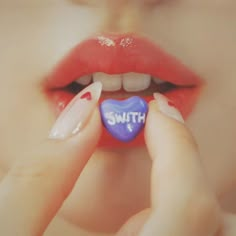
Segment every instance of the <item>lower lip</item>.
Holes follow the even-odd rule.
[[[178,110],[180,111],[184,119],[186,120],[193,110],[196,104],[200,94],[202,86],[195,86],[197,87],[181,88],[175,89],[171,91],[164,93],[165,96],[173,102]],[[113,147],[111,148],[118,147],[135,147],[144,145],[144,135],[143,131],[132,141],[127,143],[121,142],[114,138],[107,132],[105,128],[103,128],[103,132],[100,140],[99,147],[108,147],[106,148]],[[47,93],[49,98],[52,102],[53,108],[57,116],[58,116],[72,99],[75,95],[62,90],[54,90],[56,91],[51,91]],[[146,96],[142,98],[149,102],[153,100],[153,96]],[[99,101],[102,102],[103,98]]]

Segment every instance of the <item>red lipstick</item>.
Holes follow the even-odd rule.
[[[145,38],[138,37],[135,35],[107,35],[103,36],[97,36],[82,42],[73,48],[64,59],[63,58],[46,79],[46,87],[49,92],[50,97],[54,102],[58,111],[63,109],[73,97],[74,95],[64,90],[65,87],[82,76],[99,72],[103,72],[109,74],[120,74],[132,72],[147,74],[175,85],[176,88],[164,93],[175,105],[180,111],[185,119],[186,119],[193,109],[199,96],[202,85],[202,80],[194,73],[174,57],[165,52],[159,47]],[[121,143],[113,138],[104,130],[101,140],[101,146],[108,146],[112,147],[117,146],[144,145],[143,134],[141,134],[132,142],[127,144]],[[147,102],[153,99],[152,96],[142,96]]]

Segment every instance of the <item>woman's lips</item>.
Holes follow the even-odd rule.
[[[76,46],[56,67],[52,72],[47,79],[47,87],[51,88],[62,87],[70,83],[80,77],[88,74],[92,74],[96,72],[103,72],[109,74],[120,74],[130,72],[134,72],[153,75],[154,76],[177,85],[195,85],[200,83],[201,81],[198,76],[197,76],[181,63],[158,47],[146,39],[130,35],[121,36],[117,35],[118,36],[99,36],[85,41]]]
[[[134,35],[116,35],[114,36],[98,36],[85,41],[76,46],[54,69],[47,78],[45,82],[45,86],[51,101],[53,101],[55,109],[59,112],[67,105],[74,95],[64,90],[65,87],[82,76],[99,72],[103,72],[109,74],[120,74],[132,72],[148,74],[152,76],[179,86],[175,89],[168,91],[164,93],[176,106],[181,112],[185,120],[191,112],[198,99],[201,90],[202,80],[179,61],[165,52],[154,44],[146,39],[138,37]],[[133,141],[129,143],[122,143],[112,138],[105,128],[101,140],[100,146],[130,146],[143,145],[144,141],[142,133]],[[153,99],[152,96],[144,96],[147,102]]]

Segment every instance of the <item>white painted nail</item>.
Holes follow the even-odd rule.
[[[95,82],[87,87],[74,97],[74,98],[60,115],[56,121],[50,132],[49,137],[51,139],[65,139],[80,132],[86,123],[86,122],[94,110],[99,99],[101,95],[102,88],[102,84],[99,82]]]
[[[154,95],[153,95],[157,103],[158,107],[158,108],[161,112],[169,117],[170,117],[182,123],[186,123],[185,122],[182,115],[181,115],[180,111],[177,110],[173,103],[172,103],[163,95],[159,93],[154,93]]]

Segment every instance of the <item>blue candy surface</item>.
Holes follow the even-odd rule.
[[[148,110],[148,106],[145,100],[137,96],[136,96],[120,101],[112,99],[108,99],[102,102],[100,106],[101,116],[103,124],[113,137],[119,140],[124,142],[128,142],[134,139],[139,133],[142,129],[144,127]]]

